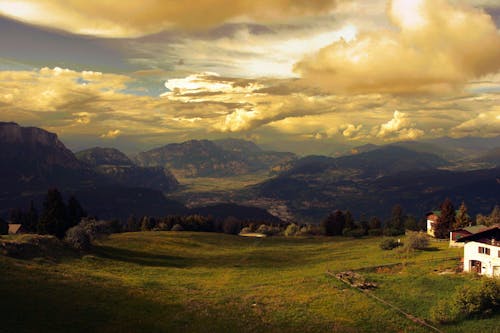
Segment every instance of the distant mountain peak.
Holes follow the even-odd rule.
[[[83,162],[93,167],[104,165],[125,166],[130,166],[134,165],[131,159],[119,150],[115,148],[94,147],[76,153],[77,158]]]

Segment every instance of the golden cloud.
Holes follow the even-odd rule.
[[[302,16],[311,14],[329,12],[336,4],[338,0],[317,0],[313,1],[303,0],[235,0],[229,3],[225,0],[208,0],[186,1],[162,0],[142,1],[124,0],[91,1],[79,0],[0,0],[0,14],[25,22],[65,30],[72,33],[108,37],[135,37],[158,32],[170,28],[193,29],[201,29],[215,26],[230,21],[245,19],[252,21],[264,22],[285,19],[291,16]]]
[[[464,122],[455,127],[451,130],[452,136],[460,137],[465,136],[472,136],[493,137],[498,136],[500,132],[500,108],[496,107],[494,110],[487,112],[482,112],[476,115],[475,117]]]
[[[302,76],[304,82],[331,92],[360,93],[415,93],[448,92],[462,86],[470,80],[500,70],[500,35],[491,17],[482,10],[470,7],[454,5],[444,0],[391,0],[388,9],[388,15],[394,29],[361,33],[351,41],[337,41],[295,64],[295,71]]]
[[[313,137],[322,140],[378,142],[413,139],[423,136],[448,135],[453,132],[455,136],[472,135],[487,136],[498,132],[499,117],[498,104],[499,95],[494,93],[462,94],[452,97],[400,96],[373,94],[359,95],[343,95],[321,94],[311,90],[302,91],[294,89],[283,91],[280,86],[296,88],[293,84],[294,80],[250,80],[217,76],[213,73],[198,74],[167,81],[170,90],[161,98],[150,96],[136,96],[124,89],[132,79],[128,76],[57,68],[44,68],[32,71],[0,71],[0,120],[10,121],[14,120],[27,124],[43,127],[67,137],[92,137],[98,140],[117,138],[116,142],[124,140],[147,141],[149,146],[192,138],[207,138],[220,137],[228,133],[240,136],[258,134],[264,140],[278,136],[283,140]],[[442,128],[438,134],[431,129]],[[482,110],[480,115],[474,110]]]

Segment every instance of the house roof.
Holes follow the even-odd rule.
[[[500,240],[500,225],[496,225],[491,227],[470,235],[465,236],[457,240],[457,242],[466,242],[470,241],[487,242],[491,242],[491,239]]]
[[[20,232],[20,230],[22,226],[22,224],[9,224],[8,227],[9,227],[8,229],[8,233],[11,234],[16,234],[19,230]]]
[[[481,225],[476,225],[462,228],[458,229],[452,230],[452,232],[465,231],[471,234],[473,234],[489,228],[484,225],[480,224]]]

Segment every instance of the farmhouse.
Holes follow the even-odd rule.
[[[20,234],[25,233],[25,231],[22,225],[23,224],[15,224],[11,223],[9,224],[8,225],[8,234]]]
[[[435,226],[438,222],[438,220],[440,216],[440,211],[434,211],[426,214],[427,226],[427,234],[433,237],[435,237],[435,232],[434,234]]]
[[[481,231],[488,228],[484,225],[475,225],[450,231],[450,241],[449,246],[452,247],[463,247],[465,243],[461,242],[457,242],[457,240],[463,237],[471,235]]]
[[[466,236],[459,238],[457,242],[465,243],[464,248],[464,271],[469,272],[475,272],[482,275],[493,277],[500,277],[500,226],[496,225],[482,231]]]

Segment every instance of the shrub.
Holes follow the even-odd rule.
[[[343,236],[350,237],[359,238],[365,235],[365,230],[361,228],[347,229],[346,227],[343,231]]]
[[[261,224],[257,230],[258,233],[260,233],[264,234],[268,236],[278,235],[281,231],[279,227],[269,226],[265,224]]]
[[[92,240],[115,233],[121,228],[118,221],[100,221],[93,219],[84,219],[77,225],[84,229],[91,241]]]
[[[252,229],[249,227],[243,227],[245,228],[241,229],[240,233],[243,234],[245,234],[252,233]]]
[[[450,323],[476,316],[483,317],[491,316],[500,311],[500,281],[489,279],[483,282],[479,287],[464,286],[457,290],[454,296],[448,299],[440,301],[436,306],[431,309],[430,314],[432,320],[438,323]]]
[[[404,250],[411,251],[417,249],[424,249],[429,247],[429,238],[426,233],[422,232],[408,232],[407,236],[405,240]]]
[[[182,225],[180,224],[175,224],[171,229],[171,231],[184,231],[184,229]]]
[[[307,225],[302,227],[299,231],[297,235],[306,236],[315,236],[320,235],[322,234],[322,230],[320,226],[308,224]]]
[[[383,229],[383,235],[388,236],[396,236],[404,234],[404,232],[402,230],[390,227],[386,227],[388,228]]]
[[[91,245],[91,239],[88,234],[84,227],[77,225],[67,230],[65,237],[65,241],[71,246],[76,249],[85,251],[90,249]]]
[[[381,236],[382,234],[382,229],[376,228],[378,229],[372,229],[368,230],[368,235],[373,236]]]
[[[292,223],[288,225],[284,232],[284,235],[287,237],[296,236],[299,232],[300,230],[297,224]]]
[[[394,239],[384,239],[379,245],[379,247],[383,250],[391,250],[398,247],[402,245],[401,243]]]

